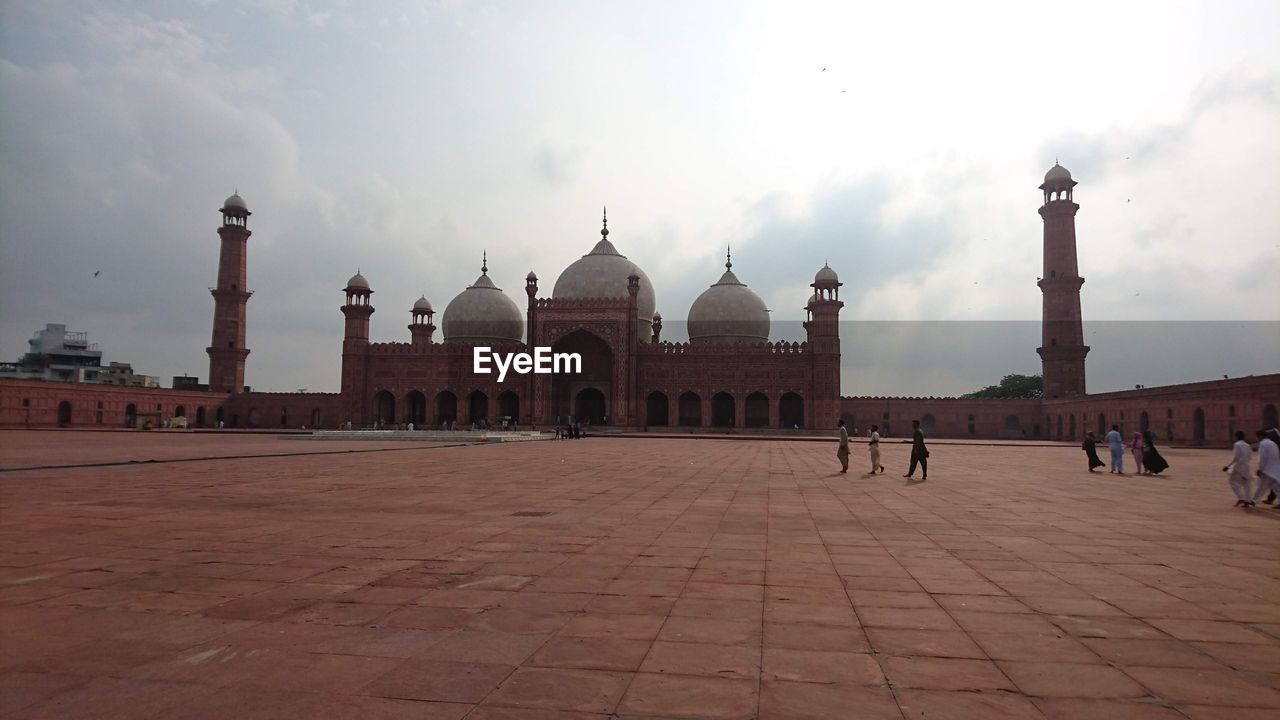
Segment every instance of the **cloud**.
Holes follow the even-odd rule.
[[[579,176],[585,156],[585,150],[579,146],[557,147],[548,142],[543,142],[535,155],[533,162],[533,168],[537,176],[549,185],[554,186],[562,186],[572,183]]]

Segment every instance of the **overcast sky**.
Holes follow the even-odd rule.
[[[237,187],[251,209],[248,383],[261,390],[338,389],[342,325],[340,288],[359,267],[374,287],[373,340],[408,341],[409,306],[423,292],[439,310],[477,276],[485,248],[492,278],[523,307],[523,275],[535,269],[548,296],[558,272],[597,241],[601,206],[609,205],[611,241],[649,274],[671,335],[695,296],[720,277],[725,244],[733,244],[735,272],[774,309],[775,339],[796,339],[813,274],[826,260],[841,274],[845,321],[1038,321],[1041,260],[1040,181],[1057,156],[1075,177],[1084,313],[1087,321],[1271,321],[1251,324],[1177,324],[1190,340],[1153,359],[1148,342],[1091,339],[1090,392],[1159,383],[1140,368],[1181,368],[1157,377],[1166,382],[1273,371],[1280,352],[1280,2],[865,3],[633,2],[313,2],[289,0],[119,3],[0,0],[0,360],[16,360],[46,321],[89,332],[107,355],[151,375],[206,374],[221,201]],[[845,333],[845,394],[943,394],[969,391],[1011,371],[1038,372],[1034,323],[984,324],[1012,342],[1000,357],[928,347],[929,368],[911,342],[873,344],[874,332]]]

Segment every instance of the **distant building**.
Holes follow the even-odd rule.
[[[184,375],[182,376],[172,376],[172,388],[176,390],[195,391],[208,391],[209,385],[200,382],[198,377]]]
[[[29,350],[17,363],[0,363],[0,377],[80,383],[97,383],[131,387],[160,387],[158,377],[136,374],[129,363],[112,362],[106,367],[102,367],[102,354],[97,344],[88,342],[87,332],[67,332],[65,324],[49,323],[29,340]]]

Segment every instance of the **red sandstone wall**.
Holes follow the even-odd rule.
[[[227,399],[225,415],[226,427],[298,429],[304,426],[309,429],[322,428],[336,428],[345,421],[342,410],[342,395],[335,393],[259,393],[238,394]]]
[[[1041,399],[905,398],[901,397],[841,397],[840,409],[848,427],[856,427],[859,434],[865,436],[872,423],[879,425],[882,436],[899,437],[910,437],[912,419],[921,420],[926,436],[948,438],[1001,439],[1043,439],[1048,431],[1041,417]]]
[[[139,388],[20,379],[0,379],[0,427],[19,427],[46,428],[59,426],[58,410],[62,402],[70,403],[70,417],[65,426],[88,428],[125,428],[129,406],[134,405],[140,427],[146,420],[155,423],[157,411],[161,420],[172,418],[180,412],[186,416],[191,426],[196,426],[200,408],[205,410],[205,427],[215,426],[217,410],[227,401],[228,395],[218,393],[152,388]]]
[[[1080,440],[1086,431],[1105,432],[1113,424],[1119,424],[1124,434],[1143,429],[1144,424],[1166,442],[1228,447],[1236,430],[1244,430],[1252,439],[1253,431],[1275,421],[1276,410],[1280,405],[1280,374],[1265,375],[1091,395],[1080,399],[1044,402],[1042,423],[1053,428],[1049,436],[1054,439]],[[1058,417],[1062,418],[1062,430],[1058,430]]]

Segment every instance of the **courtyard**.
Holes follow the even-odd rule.
[[[1230,451],[1170,448],[1168,477],[1089,475],[1077,446],[1044,444],[932,444],[930,480],[912,484],[903,478],[908,445],[886,444],[883,475],[866,477],[864,445],[854,444],[850,475],[838,475],[833,442],[610,438],[490,445],[312,442],[205,434],[42,432],[0,431],[0,716],[20,718],[398,718],[493,720],[716,718],[962,718],[1271,719],[1280,706],[1280,511],[1235,509],[1221,468]]]

